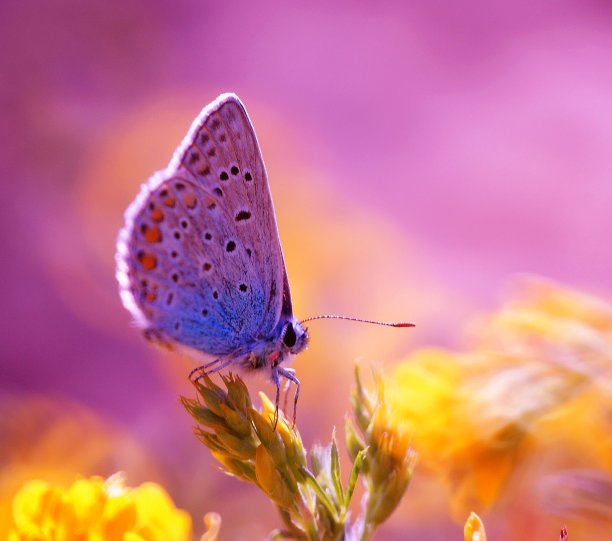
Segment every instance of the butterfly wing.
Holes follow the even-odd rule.
[[[235,94],[223,94],[203,110],[178,148],[168,168],[156,174],[143,186],[139,195],[126,212],[126,225],[119,235],[117,259],[117,275],[124,305],[132,312],[138,324],[170,344],[177,343],[217,356],[247,349],[254,341],[271,337],[282,316],[291,316],[291,300],[266,172],[253,127],[243,105]]]

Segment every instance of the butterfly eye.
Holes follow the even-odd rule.
[[[290,348],[295,345],[297,340],[297,336],[293,327],[291,323],[289,323],[286,328],[283,338],[283,343],[286,347]]]

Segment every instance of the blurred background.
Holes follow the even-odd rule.
[[[343,427],[355,360],[381,364],[388,375],[411,352],[421,347],[464,348],[466,324],[500,307],[517,275],[535,274],[608,300],[612,297],[612,211],[612,7],[604,2],[402,2],[300,2],[91,0],[3,1],[0,5],[0,172],[6,206],[0,214],[2,251],[0,290],[2,308],[0,378],[0,521],[5,524],[11,496],[25,479],[36,477],[67,483],[77,474],[106,476],[123,469],[131,486],[150,479],[164,485],[178,506],[188,509],[199,526],[202,514],[213,509],[223,516],[222,539],[260,539],[278,524],[273,507],[259,492],[219,473],[207,452],[192,435],[192,422],[178,402],[178,394],[193,395],[186,378],[192,362],[149,347],[120,303],[114,273],[115,242],[125,210],[149,175],[165,166],[199,110],[223,91],[235,91],[246,105],[257,132],[268,171],[297,317],[331,313],[386,320],[413,320],[419,326],[406,331],[324,321],[311,323],[311,347],[293,362],[302,383],[298,422],[306,445],[328,441],[332,426]],[[419,469],[401,507],[380,532],[380,539],[461,539],[462,521],[452,511],[452,495],[436,477]],[[520,498],[537,491],[532,468],[481,513],[491,539],[516,539],[513,527],[526,517]],[[527,514],[535,538],[555,540],[562,524],[575,525],[573,541],[602,532],[611,503],[604,498],[604,519],[553,512],[542,498]],[[267,380],[251,380],[250,389],[272,391]],[[563,466],[583,467],[577,452]],[[605,420],[612,423],[612,409],[607,401]]]

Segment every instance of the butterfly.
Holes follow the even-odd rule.
[[[294,421],[300,386],[294,370],[285,366],[288,361],[307,347],[310,338],[304,322],[319,318],[357,319],[338,316],[319,316],[299,321],[294,317],[289,286],[266,171],[254,129],[243,104],[235,94],[225,93],[204,108],[177,149],[167,168],[154,174],[142,187],[140,193],[126,211],[124,228],[120,232],[117,245],[117,276],[122,301],[149,340],[173,350],[206,355],[213,359],[191,371],[190,377],[193,381],[229,366],[249,372],[267,370],[276,388],[276,427],[282,378],[289,384],[295,384]],[[400,327],[413,325],[409,323],[380,323]]]

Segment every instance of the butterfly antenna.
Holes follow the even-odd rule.
[[[352,321],[386,326],[402,328],[409,327],[415,327],[415,324],[411,322],[384,322],[372,320],[363,319],[352,317],[336,315],[320,315],[316,316],[313,316],[300,321],[301,324],[305,323],[309,321],[321,319],[334,319]]]

